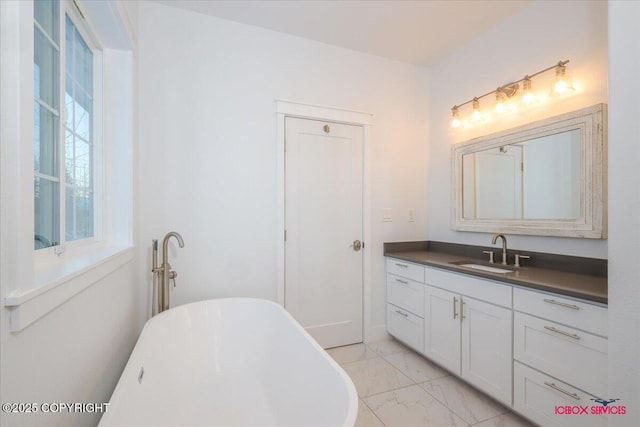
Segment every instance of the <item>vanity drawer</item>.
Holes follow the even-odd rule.
[[[514,316],[514,358],[519,361],[579,388],[600,396],[606,395],[607,339],[546,320],[537,318],[523,313],[516,312]]]
[[[419,282],[424,283],[424,267],[422,266],[399,260],[391,258],[387,258],[386,265],[387,273],[389,273],[410,279]]]
[[[497,283],[489,280],[477,278],[464,274],[450,272],[435,268],[425,268],[425,283],[448,291],[465,295],[476,299],[505,307],[512,308],[512,288],[510,285]]]
[[[595,404],[591,399],[596,397],[585,393],[565,383],[519,363],[514,362],[514,409],[531,420],[544,427],[599,427],[607,425],[607,417],[601,415],[581,414],[572,415],[556,414],[556,407],[591,406]],[[558,408],[558,412],[564,412],[564,408]]]
[[[424,316],[424,284],[405,278],[387,274],[387,302],[391,303],[416,315],[422,317]]]
[[[514,309],[520,311],[538,316],[579,329],[607,337],[607,308],[571,299],[565,298],[555,295],[515,288],[514,291]]]
[[[423,344],[424,334],[424,321],[422,318],[391,304],[387,303],[386,324],[388,333],[392,335],[409,346],[421,353],[424,352]]]

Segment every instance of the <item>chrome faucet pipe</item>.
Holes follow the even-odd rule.
[[[492,244],[496,244],[498,238],[502,239],[503,248],[502,246],[502,263],[503,265],[507,265],[507,241],[506,237],[502,234],[495,234],[492,240]]]
[[[158,266],[158,240],[153,238],[152,243],[152,307],[152,316],[155,316],[160,310],[160,298],[158,284],[159,282],[158,277],[160,272],[160,268]]]
[[[169,294],[169,283],[170,279],[175,279],[177,275],[176,271],[171,271],[171,267],[168,261],[168,243],[171,237],[175,237],[178,241],[179,247],[184,248],[184,240],[180,234],[172,231],[166,234],[163,239],[162,248],[162,265],[160,268],[160,273],[162,277],[160,297],[161,304],[160,311],[168,310],[170,305]]]

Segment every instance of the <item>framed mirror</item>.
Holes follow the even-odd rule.
[[[452,147],[452,226],[454,230],[584,238],[606,239],[606,185],[607,167],[606,156],[607,114],[606,103],[597,105],[457,144]]]

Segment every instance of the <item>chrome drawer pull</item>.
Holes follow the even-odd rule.
[[[457,303],[457,299],[454,295],[453,300],[453,319],[456,319],[458,312],[457,314],[456,307]]]
[[[408,283],[408,281],[405,281],[398,278],[396,278],[396,281],[403,284],[407,285]]]
[[[563,307],[570,308],[575,310],[579,310],[580,308],[579,306],[571,304],[569,304],[561,302],[551,299],[546,299],[546,297],[543,301],[551,304],[558,305]]]
[[[395,263],[395,265],[400,267],[407,268],[408,268],[408,265],[403,264],[399,263]]]
[[[575,393],[571,393],[555,385],[555,383],[550,383],[545,381],[544,384],[553,389],[569,396],[577,400],[580,400],[580,397]]]
[[[580,338],[577,334],[573,334],[563,331],[551,326],[546,326],[545,324],[544,328],[553,332],[569,337],[573,339],[580,340]]]
[[[403,312],[399,310],[396,310],[395,312],[405,317],[408,317],[408,314]]]

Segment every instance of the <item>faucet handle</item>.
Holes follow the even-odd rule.
[[[489,256],[489,261],[490,263],[494,263],[494,252],[492,251],[483,251],[484,254],[488,254]]]
[[[515,260],[514,267],[521,267],[520,260],[523,259],[530,259],[531,257],[527,255],[515,254]]]

